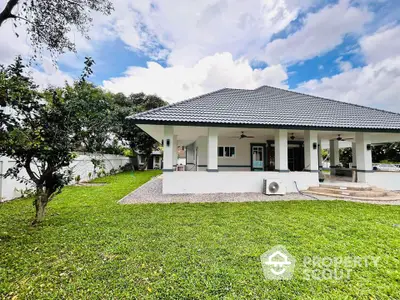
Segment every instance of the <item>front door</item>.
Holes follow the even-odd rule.
[[[264,171],[264,165],[265,153],[265,146],[263,145],[251,145],[251,156],[252,154],[251,161],[251,170],[254,171]]]

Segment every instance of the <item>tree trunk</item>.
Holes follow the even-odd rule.
[[[4,9],[0,13],[0,26],[2,25],[4,21],[10,18],[15,18],[16,16],[12,14],[12,12],[13,8],[17,5],[19,0],[9,0],[6,5]]]
[[[37,188],[37,194],[34,203],[36,212],[35,219],[32,223],[32,225],[35,225],[39,223],[43,220],[45,213],[45,209],[48,202],[48,198],[47,194],[42,187],[41,188]]]
[[[143,166],[139,169],[142,171],[144,171],[148,169],[148,163],[150,156],[146,156],[144,160]]]

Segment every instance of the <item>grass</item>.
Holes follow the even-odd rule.
[[[93,187],[69,187],[50,204],[44,223],[37,227],[28,226],[34,213],[30,199],[12,201],[0,206],[0,298],[22,299],[27,298],[72,298],[76,299],[95,298],[175,298],[259,298],[290,299],[400,299],[400,207],[371,205],[337,201],[302,201],[255,203],[175,204],[121,205],[116,202],[132,190],[159,173],[155,171],[132,174],[126,173],[104,178],[108,185]],[[307,280],[303,274],[304,268],[302,261],[305,256],[336,257],[372,256],[380,258],[378,266],[357,266],[352,270],[350,279],[336,280]],[[284,245],[297,260],[294,278],[289,281],[267,281],[263,276],[259,256],[270,248],[279,244]]]

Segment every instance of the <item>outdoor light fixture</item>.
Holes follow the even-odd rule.
[[[169,147],[170,145],[170,139],[167,139],[166,142],[166,146]]]
[[[295,138],[294,133],[292,133],[292,135],[290,137],[291,140],[294,140]]]
[[[313,145],[313,149],[316,150],[317,148],[317,143],[314,142]]]
[[[371,144],[367,144],[366,147],[369,152],[371,149]]]

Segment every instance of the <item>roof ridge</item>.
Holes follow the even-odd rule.
[[[152,109],[147,111],[141,112],[132,116],[128,116],[127,118],[129,119],[133,119],[139,117],[141,117],[147,114],[164,109],[175,106],[179,104],[186,103],[200,98],[206,96],[223,91],[230,88],[223,88],[218,90],[204,94],[194,97],[180,101],[173,103],[160,107]]]
[[[284,91],[296,94],[298,94],[315,98],[317,98],[334,102],[344,104],[346,104],[358,107],[365,108],[382,112],[389,113],[399,116],[400,116],[400,113],[393,112],[385,110],[367,106],[363,105],[356,104],[348,102],[332,99],[327,98],[323,97],[317,96],[312,95],[299,92],[271,86],[265,85],[263,87],[268,87]],[[255,91],[261,88],[261,87],[260,87],[253,91]]]

